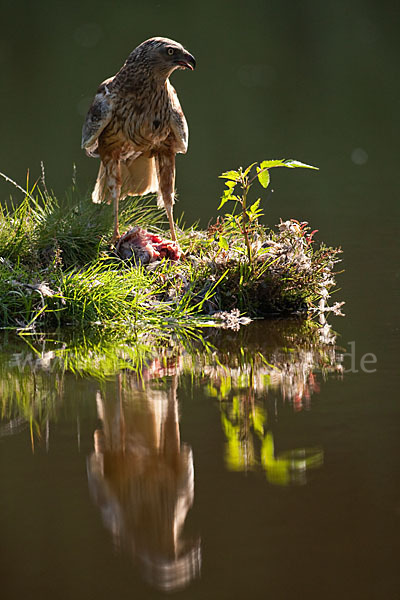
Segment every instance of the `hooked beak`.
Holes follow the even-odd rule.
[[[178,59],[177,64],[183,68],[185,68],[189,69],[193,71],[195,69],[196,65],[196,61],[194,57],[189,53],[185,53]]]

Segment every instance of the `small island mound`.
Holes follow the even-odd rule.
[[[340,313],[341,302],[328,306],[328,300],[333,289],[340,250],[315,241],[314,233],[307,223],[294,220],[281,221],[274,229],[260,223],[260,199],[250,205],[247,192],[256,178],[266,188],[269,182],[269,169],[273,166],[309,166],[295,161],[265,161],[259,165],[224,173],[226,187],[220,205],[233,200],[233,211],[217,218],[206,230],[178,225],[176,246],[166,238],[162,228],[164,215],[157,207],[154,198],[129,198],[121,203],[121,231],[126,232],[116,246],[109,245],[112,223],[112,206],[93,204],[73,187],[62,202],[48,192],[45,185],[26,191],[23,201],[17,206],[0,205],[0,327],[28,331],[72,326],[86,329],[99,328],[124,335],[133,330],[172,330],[176,328],[218,325],[236,328],[254,318],[300,315],[307,319],[318,317],[323,321],[326,312]]]

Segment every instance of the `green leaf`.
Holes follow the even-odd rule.
[[[258,179],[261,185],[265,188],[267,188],[270,182],[270,175],[267,167],[262,167],[266,170],[263,170],[257,167],[258,177]]]
[[[297,167],[303,168],[307,168],[317,170],[319,170],[319,168],[308,164],[303,163],[299,161],[290,159],[289,159],[282,161],[285,163],[281,166],[284,166],[290,168],[299,168]]]
[[[260,170],[267,169],[274,167],[279,167],[284,166],[285,159],[280,159],[276,160],[266,160],[261,162],[259,166]]]
[[[222,174],[218,177],[223,178],[233,181],[239,181],[240,177],[240,175],[238,171],[233,170],[222,173]]]
[[[232,190],[233,190],[233,189],[237,184],[237,182],[230,180],[229,180],[225,182],[226,186]]]
[[[252,164],[247,167],[243,174],[244,177],[246,177],[249,173],[253,167],[256,163],[257,162],[253,162]]]
[[[259,198],[250,206],[249,210],[251,213],[255,213],[259,207],[260,201],[261,199]]]
[[[222,195],[220,203],[218,207],[218,210],[227,202],[230,200],[234,200],[235,198],[236,197],[232,195],[232,190],[230,189],[225,189]]]
[[[219,238],[218,243],[221,248],[225,250],[229,250],[229,244],[226,238],[225,237],[220,235]]]
[[[220,210],[229,199],[230,198],[225,198],[224,195],[221,199],[221,201],[219,205],[217,210]]]
[[[304,168],[308,168],[318,170],[318,168],[296,160],[292,159],[280,159],[278,160],[267,160],[260,163],[260,169],[267,169],[275,167],[280,167],[297,168],[299,167]]]

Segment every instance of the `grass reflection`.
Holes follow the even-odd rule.
[[[28,337],[22,342],[16,335],[3,336],[0,343],[0,398],[1,435],[17,432],[28,426],[33,445],[35,436],[42,441],[48,422],[55,419],[62,403],[64,382],[66,373],[103,382],[114,378],[119,373],[132,372],[143,383],[168,376],[170,362],[179,360],[178,376],[190,375],[192,381],[206,380],[207,395],[219,399],[222,425],[231,446],[229,464],[238,468],[242,461],[249,469],[254,459],[244,459],[239,456],[252,456],[252,445],[249,438],[241,450],[233,447],[235,436],[243,442],[251,430],[259,437],[265,434],[268,415],[262,404],[264,396],[277,392],[282,403],[289,403],[297,411],[310,408],[311,396],[319,390],[319,379],[341,372],[341,365],[335,346],[335,335],[327,325],[321,328],[314,323],[291,320],[255,323],[237,332],[209,329],[200,334],[195,330],[187,330],[163,337],[145,336],[128,339],[95,338],[73,337],[68,340],[48,336]]]

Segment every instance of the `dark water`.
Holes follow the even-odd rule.
[[[296,324],[257,325],[239,335],[221,334],[214,342],[217,352],[206,355],[182,349],[148,359],[144,384],[118,368],[121,347],[62,353],[60,343],[33,341],[34,350],[10,337],[1,339],[0,540],[1,598],[26,597],[158,597],[167,589],[189,598],[311,598],[388,599],[400,597],[398,566],[400,532],[399,385],[399,204],[398,200],[399,10],[396,2],[250,2],[244,3],[15,2],[2,9],[0,110],[2,115],[0,169],[23,184],[29,166],[31,181],[40,176],[40,161],[44,160],[48,184],[61,196],[70,182],[74,162],[81,191],[90,188],[98,165],[79,150],[82,117],[98,83],[116,71],[135,44],[155,34],[179,39],[197,57],[197,71],[172,76],[191,128],[189,154],[178,159],[178,213],[184,210],[188,223],[199,218],[204,225],[214,215],[222,185],[216,176],[225,169],[269,158],[291,157],[320,166],[320,172],[277,170],[271,174],[274,192],[263,196],[268,224],[290,217],[309,221],[321,240],[344,248],[337,300],[346,300],[346,318],[332,322],[345,358]],[[0,182],[1,198],[17,197],[13,187]]]
[[[337,347],[332,330],[318,331],[293,320],[253,324],[239,332],[206,332],[206,347],[196,341],[158,351],[124,344],[67,344],[60,340],[29,339],[26,343],[4,336],[1,343],[0,382],[2,420],[0,430],[0,498],[2,598],[27,597],[130,597],[151,598],[167,592],[190,598],[265,597],[266,590],[278,598],[298,598],[300,593],[312,598],[398,598],[399,586],[398,563],[400,514],[398,472],[398,401],[378,373],[350,373],[354,361]],[[375,368],[370,356],[363,368]],[[140,358],[143,367],[138,372],[133,368]]]

